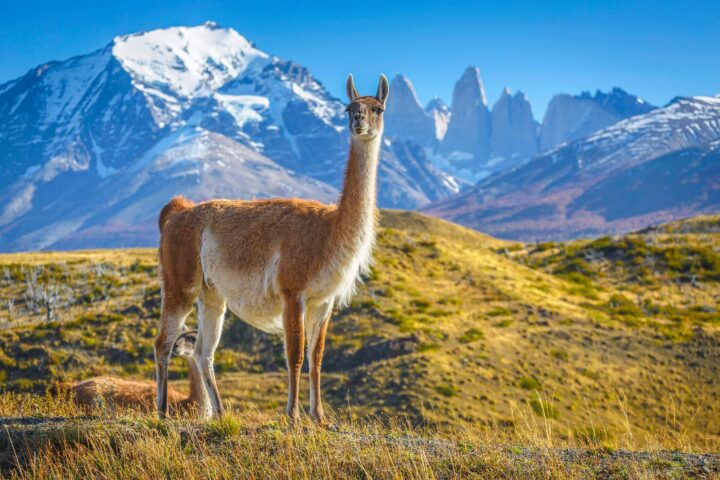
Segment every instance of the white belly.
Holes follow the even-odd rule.
[[[283,332],[282,307],[282,298],[272,288],[266,291],[262,276],[242,274],[226,268],[217,268],[207,272],[206,281],[215,288],[226,301],[228,309],[245,322],[259,329],[269,333],[279,333]]]
[[[201,256],[201,263],[205,282],[217,290],[220,296],[225,299],[228,309],[245,322],[263,331],[270,333],[280,333],[284,332],[283,319],[283,301],[277,279],[278,267],[280,261],[279,254],[272,255],[265,265],[255,271],[240,270],[229,266],[218,253],[212,234],[205,232],[202,239]],[[335,271],[330,272],[308,286],[307,291],[302,292],[307,306],[332,305],[335,298],[350,298],[359,271],[363,268],[359,259],[355,259],[348,265],[338,266]],[[320,320],[314,318],[309,321]]]
[[[213,235],[206,231],[203,235],[201,253],[201,263],[205,282],[217,290],[220,295],[225,299],[228,309],[245,322],[259,329],[269,333],[279,333],[283,332],[282,309],[282,299],[278,291],[276,278],[279,256],[273,256],[263,270],[256,272],[252,272],[233,269],[221,258],[215,245]]]
[[[249,307],[238,302],[228,300],[227,304],[230,311],[231,311],[242,320],[252,326],[268,333],[278,334],[284,332],[282,312],[282,305],[279,301],[274,303],[270,301],[266,302],[259,310],[257,307]]]

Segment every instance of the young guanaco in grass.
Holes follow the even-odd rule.
[[[156,383],[150,382],[136,381],[107,376],[99,376],[75,384],[65,385],[60,385],[58,389],[70,392],[79,406],[87,409],[104,408],[112,408],[131,409],[143,412],[150,412],[156,409]],[[185,332],[175,343],[172,351],[172,355],[188,358],[189,365],[190,395],[185,395],[168,387],[168,405],[170,410],[177,413],[191,413],[202,406],[202,392],[198,390],[198,370],[197,365],[192,355],[195,343],[194,339],[197,332]]]
[[[350,146],[342,193],[337,205],[326,205],[314,201],[294,199],[244,200],[213,200],[196,205],[181,197],[175,197],[161,210],[159,221],[161,233],[159,258],[162,293],[162,307],[159,330],[155,345],[157,376],[157,403],[160,419],[168,415],[169,395],[167,386],[168,364],[172,349],[196,300],[198,304],[198,333],[193,356],[199,365],[196,388],[202,389],[209,403],[208,415],[222,415],[223,407],[214,376],[213,357],[220,338],[226,307],[250,325],[265,331],[283,334],[288,372],[288,399],[286,412],[292,421],[299,417],[298,389],[306,336],[310,373],[310,415],[316,422],[323,423],[324,417],[320,391],[320,374],[326,333],[333,306],[347,302],[353,294],[358,277],[369,269],[376,228],[376,178],[383,127],[383,115],[389,91],[387,78],[381,75],[376,96],[359,96],[351,74],[346,85],[350,103],[347,107]]]

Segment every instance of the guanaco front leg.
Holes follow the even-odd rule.
[[[308,345],[308,351],[310,375],[310,415],[317,424],[323,425],[325,421],[321,397],[321,370],[326,334],[332,312],[333,302],[329,302],[312,307],[308,306],[307,313]]]
[[[304,358],[304,303],[297,294],[287,293],[284,296],[283,315],[285,338],[285,345],[288,373],[288,400],[286,412],[292,423],[298,419],[300,415],[299,404],[299,382],[301,369]]]
[[[192,309],[192,301],[188,298],[167,293],[163,296],[162,309],[159,332],[156,338],[154,347],[156,368],[157,405],[159,418],[163,419],[168,417],[169,410],[168,405],[168,369],[173,347],[178,337],[182,332],[185,321]]]

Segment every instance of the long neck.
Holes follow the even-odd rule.
[[[346,170],[343,188],[338,208],[338,215],[336,219],[334,232],[338,239],[346,241],[355,240],[370,228],[374,227],[376,212],[376,179],[380,148],[380,135],[369,141],[363,141],[355,139],[351,141],[349,157]]]

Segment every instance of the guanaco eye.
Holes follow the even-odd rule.
[[[375,107],[373,110],[375,114],[379,115],[383,113],[383,110],[381,108]]]

